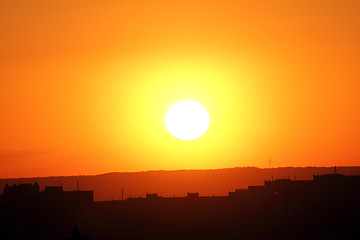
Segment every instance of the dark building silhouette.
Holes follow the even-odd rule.
[[[13,186],[6,185],[1,196],[1,200],[10,202],[27,201],[25,202],[37,201],[42,202],[47,201],[48,203],[53,202],[58,202],[78,203],[84,205],[90,205],[93,201],[93,191],[63,191],[62,186],[46,186],[44,191],[40,191],[39,185],[35,181],[35,184],[25,184],[11,185]]]
[[[189,198],[198,198],[199,197],[199,193],[195,192],[197,193],[189,193],[188,191],[187,196]]]
[[[63,191],[62,186],[46,186],[44,190],[40,192],[40,188],[37,183],[33,184],[23,184],[19,183],[11,186],[7,185],[4,188],[0,203],[0,223],[7,223],[5,224],[0,224],[0,239],[61,239],[65,237],[66,229],[70,229],[79,222],[85,222],[89,213],[91,213],[93,205],[93,191]],[[70,238],[73,239],[87,239],[85,238]]]
[[[39,186],[37,182],[36,181],[34,185],[30,184],[21,184],[9,186],[10,185],[6,184],[3,190],[3,194],[1,196],[1,200],[14,201],[22,199],[28,199],[28,200],[33,198],[39,194],[40,190]]]
[[[157,193],[149,194],[148,192],[146,195],[146,199],[156,199],[161,198],[160,195],[159,197]]]
[[[99,239],[202,239],[320,239],[360,239],[360,176],[347,176],[336,173],[323,175],[314,175],[312,180],[302,180],[280,179],[265,181],[263,186],[250,186],[245,189],[237,189],[229,192],[227,196],[202,196],[197,192],[189,192],[183,197],[168,197],[160,196],[156,193],[148,193],[145,198],[130,198],[126,200],[113,201],[93,202],[93,191],[63,191],[62,186],[46,186],[44,191],[40,191],[38,184],[21,184],[10,186],[5,186],[0,203],[0,229],[1,239],[88,239],[81,236],[76,227],[73,232],[71,238],[68,238],[68,231],[75,226],[81,226],[81,230],[94,240]]]

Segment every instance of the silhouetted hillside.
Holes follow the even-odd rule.
[[[239,168],[208,170],[186,170],[164,171],[154,171],[127,173],[117,172],[91,176],[76,176],[54,177],[31,178],[9,179],[0,179],[0,189],[3,189],[6,183],[10,185],[20,182],[23,183],[31,183],[38,182],[42,190],[45,186],[58,185],[63,186],[64,190],[75,190],[77,181],[79,181],[81,190],[94,190],[94,200],[97,201],[122,199],[121,189],[124,188],[124,198],[144,196],[148,193],[157,193],[164,196],[185,196],[187,192],[198,192],[202,195],[227,195],[229,190],[233,191],[236,188],[246,188],[250,185],[262,185],[265,180],[286,178],[302,180],[311,179],[316,174],[326,174],[331,173],[335,170],[329,167],[283,168],[262,169],[253,167],[247,167],[245,168]],[[360,175],[360,167],[337,167],[338,173],[349,175]]]

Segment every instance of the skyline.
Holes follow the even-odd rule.
[[[274,167],[301,166],[358,166],[360,162],[360,86],[358,66],[360,50],[360,3],[356,1],[263,1],[245,2],[232,0],[222,1],[100,1],[8,1],[0,0],[0,29],[2,33],[0,40],[0,178],[45,176],[88,175],[110,172],[128,172],[153,170],[200,169],[214,169],[251,166],[268,168],[270,158]],[[208,111],[211,123],[207,132],[196,140],[185,142],[173,137],[167,132],[164,121],[166,112],[175,103],[186,100],[197,101]]]
[[[9,239],[15,238],[26,239],[30,238],[45,239],[160,239],[238,239],[289,239],[293,238],[300,239],[318,238],[325,239],[356,239],[359,234],[358,226],[360,209],[358,204],[360,196],[358,189],[360,184],[360,175],[343,175],[335,172],[331,174],[313,175],[312,180],[301,180],[277,179],[264,182],[260,185],[254,185],[241,189],[237,188],[223,196],[212,195],[204,196],[196,192],[187,192],[185,196],[172,196],[166,197],[160,196],[156,193],[146,193],[145,197],[113,199],[105,201],[95,201],[93,190],[81,190],[65,191],[62,186],[45,186],[43,191],[38,183],[5,185],[3,192],[0,197],[1,220],[5,223],[1,234],[2,238]],[[71,238],[63,238],[70,229],[74,229]],[[82,229],[85,238],[80,237],[78,227]],[[111,192],[117,189],[110,188]]]

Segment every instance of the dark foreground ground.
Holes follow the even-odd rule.
[[[226,239],[360,239],[360,216],[359,195],[337,189],[326,196],[322,194],[294,195],[276,198],[265,196],[249,196],[240,198],[219,197],[197,198],[171,198],[131,199],[124,201],[95,202],[87,206],[77,205],[67,205],[55,203],[38,203],[23,201],[9,204],[2,202],[0,208],[0,239],[63,239],[69,237],[75,225],[79,228],[80,234],[94,240],[107,239]],[[355,193],[359,189],[354,189]]]

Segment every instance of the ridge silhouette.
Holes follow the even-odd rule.
[[[62,185],[64,190],[73,190],[77,189],[77,181],[79,181],[79,187],[83,189],[90,189],[95,191],[94,200],[99,201],[127,199],[129,197],[145,197],[146,193],[156,192],[164,196],[185,196],[187,192],[196,192],[200,191],[202,195],[227,195],[229,190],[237,188],[246,188],[250,185],[261,185],[266,180],[284,178],[299,179],[312,179],[313,175],[320,175],[334,173],[334,169],[327,167],[304,167],[266,168],[245,167],[243,168],[236,168],[205,170],[186,170],[164,171],[155,171],[123,173],[119,172],[90,176],[43,177],[39,178],[0,179],[0,192],[6,184],[31,183],[37,182],[41,186],[41,190],[44,190],[44,186],[51,186]],[[347,175],[360,175],[360,167],[338,167],[338,172]]]

